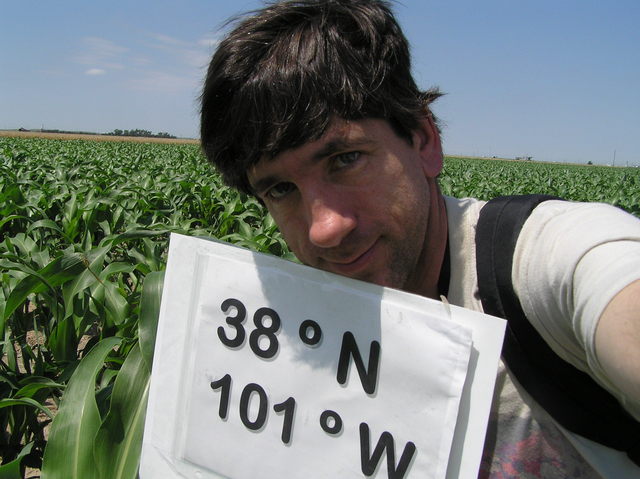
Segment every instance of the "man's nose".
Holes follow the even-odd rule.
[[[324,197],[313,199],[310,205],[309,216],[310,214],[309,239],[311,243],[318,247],[327,248],[338,246],[342,241],[356,226],[356,218],[354,213],[349,211],[345,204],[341,205],[338,199],[328,199]]]

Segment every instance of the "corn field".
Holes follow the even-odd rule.
[[[258,201],[228,189],[206,163],[196,145],[0,138],[0,331],[2,354],[0,365],[0,420],[2,424],[0,478],[22,478],[27,473],[47,479],[136,478],[155,334],[169,232],[212,237],[262,252],[293,258],[274,223]],[[491,160],[447,158],[440,182],[443,194],[484,199],[503,194],[546,193],[573,200],[608,202],[640,216],[640,169],[600,167]]]

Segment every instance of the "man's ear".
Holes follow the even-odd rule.
[[[419,124],[413,134],[414,138],[414,144],[419,150],[419,154],[422,161],[422,168],[424,173],[427,178],[436,178],[440,173],[443,166],[443,157],[441,141],[439,132],[431,114],[427,114],[419,120]]]

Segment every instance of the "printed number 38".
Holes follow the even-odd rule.
[[[254,354],[264,359],[269,359],[275,356],[278,351],[278,340],[275,334],[280,330],[281,321],[279,316],[272,308],[262,307],[257,310],[253,316],[253,321],[256,328],[249,334],[249,344]],[[221,303],[221,310],[226,314],[231,308],[235,308],[235,316],[226,316],[226,323],[235,330],[235,336],[229,337],[224,327],[220,326],[217,331],[218,336],[221,342],[226,346],[232,348],[237,348],[243,345],[246,337],[246,333],[243,324],[246,318],[247,310],[242,302],[234,298],[229,298]],[[262,348],[260,342],[261,337],[265,337],[267,341],[266,348]],[[269,325],[265,327],[264,320],[265,317],[272,319]]]

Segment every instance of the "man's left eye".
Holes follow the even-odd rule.
[[[354,152],[349,152],[340,154],[333,157],[333,163],[336,168],[342,168],[350,165],[356,162],[360,156],[360,152],[356,151],[352,151]]]

